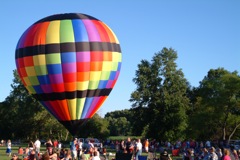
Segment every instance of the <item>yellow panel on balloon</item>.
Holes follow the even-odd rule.
[[[77,90],[87,90],[88,88],[89,82],[87,81],[83,81],[85,82],[77,82]]]
[[[59,43],[60,43],[60,39],[59,35],[60,31],[60,22],[59,20],[55,20],[55,21],[50,22],[50,24],[49,24],[46,36],[46,44]]]
[[[75,108],[76,104],[76,99],[72,99],[70,100],[68,99],[67,101],[70,115],[71,119],[72,120],[76,120],[76,113],[75,115],[76,111],[76,106]]]
[[[41,65],[46,65],[46,59],[45,54],[39,54],[41,55],[37,55],[33,56],[34,65],[36,66]]]
[[[108,61],[105,61],[102,66],[102,71],[111,71],[112,69],[112,62]]]
[[[36,76],[36,74],[34,66],[30,66],[32,67],[25,67],[26,71],[28,76]]]

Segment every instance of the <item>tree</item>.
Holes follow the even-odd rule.
[[[132,114],[131,110],[130,110],[124,109],[126,110],[110,112],[105,115],[105,119],[107,120],[109,124],[108,128],[110,131],[110,135],[115,136],[119,136],[132,135],[132,125],[129,125],[133,123],[132,117],[131,112]]]
[[[140,112],[141,116],[143,116],[142,123],[142,130],[146,129],[146,136],[156,138],[160,137],[164,140],[174,140],[180,138],[184,138],[185,133],[184,132],[187,127],[187,119],[186,112],[189,107],[189,100],[186,95],[188,84],[181,69],[177,69],[177,66],[175,62],[177,58],[177,52],[171,48],[169,49],[163,48],[160,52],[156,53],[152,59],[152,64],[146,60],[142,60],[138,66],[138,70],[136,72],[136,78],[132,79],[137,86],[137,89],[132,93],[130,101],[133,102],[133,108],[147,108],[144,112]]]
[[[107,138],[109,135],[110,131],[108,130],[108,126],[109,124],[107,120],[102,118],[97,114],[96,114],[91,118],[82,126],[81,125],[81,129],[78,134],[79,137],[87,138],[88,137],[96,137],[102,139]]]
[[[194,113],[192,119],[191,127],[198,126],[201,130],[208,128],[205,132],[198,136],[205,138],[203,134],[207,134],[210,138],[215,139],[230,140],[234,135],[240,127],[240,78],[236,71],[234,72],[230,72],[222,68],[216,69],[211,69],[201,82],[196,96],[197,100],[195,106]],[[201,125],[199,124],[201,120]]]

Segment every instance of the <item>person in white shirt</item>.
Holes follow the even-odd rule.
[[[142,147],[143,147],[140,139],[138,139],[136,145],[136,160],[138,160],[138,155],[139,157],[142,153]]]
[[[94,158],[93,156],[92,160],[101,160],[99,156],[98,155],[97,151],[94,151]]]
[[[34,144],[35,149],[37,153],[40,153],[41,141],[40,143],[39,139],[37,139]]]

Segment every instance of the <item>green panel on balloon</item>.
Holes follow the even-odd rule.
[[[61,20],[60,25],[60,42],[63,43],[70,42],[74,42],[74,34],[73,30],[72,21],[70,20]]]
[[[35,89],[31,86],[26,86],[27,90],[32,94],[35,94],[36,93]]]
[[[33,85],[39,85],[39,82],[37,77],[35,76],[33,77],[28,77],[31,83],[31,85],[35,86]]]
[[[39,75],[45,75],[49,72],[47,72],[47,68],[46,65],[42,65],[40,66],[36,66],[34,67],[35,69],[36,74]]]
[[[110,75],[110,71],[102,71],[100,80],[108,80]]]
[[[97,89],[98,87],[99,81],[89,81],[89,84],[88,89],[92,90],[93,89]]]
[[[60,64],[61,62],[61,54],[59,53],[54,53],[52,54],[47,54],[46,57],[46,63],[49,64]]]
[[[112,69],[113,71],[117,71],[119,62],[113,62],[112,65]]]
[[[86,98],[78,98],[77,101],[77,111],[76,109],[77,115],[76,114],[78,120],[79,118],[80,120],[82,113],[82,112]]]

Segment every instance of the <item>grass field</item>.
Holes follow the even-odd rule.
[[[0,160],[9,160],[13,157],[8,157],[6,154],[6,146],[0,146]],[[18,151],[18,146],[13,146],[12,149],[12,153],[17,153]],[[18,157],[22,159],[22,156]]]

